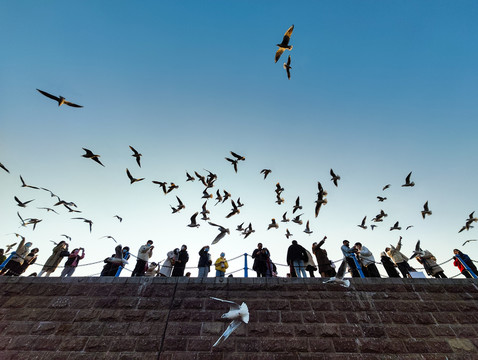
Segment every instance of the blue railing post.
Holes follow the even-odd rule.
[[[12,257],[16,255],[16,253],[14,250],[7,259],[1,264],[0,265],[0,270],[2,270],[11,259]]]
[[[357,256],[353,256],[354,261],[361,278],[365,278],[365,277],[359,262],[356,257]]]
[[[457,259],[461,262],[464,267],[472,277],[473,278],[478,278],[477,274],[474,273],[467,264],[463,261],[459,255],[455,255]]]
[[[115,275],[115,277],[119,277],[119,275],[120,275],[123,268],[122,266],[119,266],[117,271]]]
[[[247,278],[248,276],[248,272],[247,257],[248,254],[246,253],[244,253],[244,277]]]

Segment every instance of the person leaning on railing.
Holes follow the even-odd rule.
[[[470,269],[474,274],[474,275],[478,276],[478,271],[476,267],[473,262],[468,255],[463,253],[459,250],[458,249],[454,249],[453,251],[455,255],[453,258],[454,258],[454,266],[458,267],[461,273],[467,278],[471,278],[473,277],[458,258],[459,257]]]

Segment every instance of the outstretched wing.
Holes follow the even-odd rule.
[[[53,95],[39,89],[35,89],[45,96],[54,100],[58,101],[61,100],[57,97]]]
[[[241,307],[236,303],[234,302],[229,300],[225,300],[218,298],[214,297],[210,297],[210,299],[211,299],[227,303],[231,304],[231,308],[235,309],[239,309]]]
[[[82,108],[83,106],[72,103],[68,101],[64,101],[64,105],[65,104],[69,106],[78,108]]]
[[[227,339],[231,333],[239,327],[242,323],[242,321],[237,319],[232,321],[225,331],[216,342],[213,346],[213,347],[217,346]]]

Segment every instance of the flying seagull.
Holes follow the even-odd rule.
[[[142,154],[141,154],[131,146],[129,146],[132,151],[133,151],[133,155],[130,155],[136,158],[136,161],[139,166],[140,167],[141,167],[141,163],[140,162]]]
[[[407,176],[405,180],[405,184],[401,185],[403,187],[412,187],[416,184],[412,181],[411,183],[410,179],[412,172],[410,172]]]
[[[339,177],[341,176],[336,175],[333,170],[332,168],[330,171],[330,175],[332,176],[331,182],[332,180],[334,184],[337,188],[338,184],[338,180],[342,179]]]
[[[415,258],[417,256],[422,256],[424,253],[420,247],[420,240],[418,240],[416,244],[415,249],[413,252],[413,253],[410,258],[411,259]]]
[[[119,223],[121,223],[123,219],[121,219],[123,218],[117,215],[112,216],[116,218],[121,222]]]
[[[425,219],[425,216],[428,215],[432,215],[432,211],[430,211],[428,205],[428,201],[424,204],[424,208],[421,212],[423,219]]]
[[[103,166],[104,166],[99,159],[100,155],[93,154],[93,152],[88,149],[84,148],[82,148],[86,153],[82,155],[82,157],[91,159]]]
[[[328,280],[323,283],[335,283],[345,287],[349,287],[350,285],[350,281],[346,279],[344,279],[345,271],[347,267],[347,263],[345,258],[344,258],[339,268],[335,277],[332,277]]]
[[[291,236],[293,236],[293,233],[292,235],[288,229],[286,229],[286,231],[285,235],[288,240]]]
[[[212,242],[212,246],[213,245],[220,241],[226,234],[230,234],[230,230],[229,229],[211,222],[208,222],[210,225],[218,227],[219,232],[220,232]]]
[[[385,190],[389,188],[390,188],[391,184],[388,184],[384,186],[382,190],[384,191]]]
[[[306,228],[305,228],[304,232],[310,235],[310,234],[314,232],[310,230],[309,223],[309,219],[306,224]]]
[[[21,175],[20,174],[20,179],[22,183],[22,187],[28,187],[34,189],[39,189],[39,188],[34,186],[28,185],[26,184]]]
[[[271,229],[272,228],[276,228],[276,230],[279,226],[276,222],[275,218],[273,218],[272,217],[271,222],[268,226],[267,230]]]
[[[128,169],[126,169],[126,171],[127,175],[130,180],[130,184],[144,180],[146,178],[135,178],[133,177]]]
[[[82,217],[76,217],[71,219],[76,219],[83,220],[84,222],[89,224],[89,229],[91,234],[93,221]]]
[[[294,47],[291,45],[289,45],[290,38],[294,28],[293,24],[286,32],[281,43],[276,45],[280,48],[276,51],[275,58],[275,62],[276,64],[282,54],[286,49],[290,51]]]
[[[392,226],[394,227],[390,227],[390,231],[395,230],[401,230],[401,227],[399,225],[399,221],[398,221]]]
[[[78,108],[82,108],[83,106],[72,103],[73,102],[66,101],[64,97],[62,96],[57,97],[46,92],[38,89],[35,89],[45,96],[58,102],[58,106],[65,104],[69,106]]]
[[[116,243],[117,243],[116,239],[112,236],[107,235],[105,236],[100,237],[103,238],[107,238],[111,239]]]
[[[291,57],[289,54],[287,62],[283,64],[283,67],[286,71],[288,79],[290,80],[291,76],[290,74],[290,70],[292,67],[290,66],[291,62]]]
[[[469,239],[471,240],[467,240],[461,245],[463,246],[469,242],[476,241],[478,241],[477,239]]]
[[[230,151],[230,154],[234,157],[239,161],[245,161],[245,157],[236,153],[232,151]]]
[[[363,229],[367,229],[367,226],[365,224],[367,216],[365,216],[362,220],[361,224],[360,225],[356,225],[359,227]]]
[[[15,201],[17,202],[17,206],[25,208],[27,204],[33,201],[34,201],[34,199],[32,200],[27,201],[23,202],[19,200],[15,195],[14,197]]]
[[[196,222],[196,218],[198,214],[198,212],[197,212],[193,214],[190,219],[190,224],[186,225],[189,227],[196,227],[196,228],[200,226],[201,225]]]
[[[249,320],[249,313],[247,305],[244,302],[240,305],[232,301],[224,300],[214,297],[210,297],[211,299],[223,302],[230,304],[230,310],[226,313],[221,316],[221,319],[231,319],[232,321],[225,331],[216,342],[213,347],[217,346],[227,339],[231,333],[244,323],[248,324]]]
[[[273,171],[269,169],[262,169],[260,173],[264,175],[264,180],[266,179],[268,175]]]
[[[300,209],[301,211],[302,207],[300,204],[300,197],[298,196],[295,202],[295,205],[293,207],[293,214],[298,210]]]

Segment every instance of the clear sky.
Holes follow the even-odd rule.
[[[430,1],[139,1],[0,1],[0,162],[10,170],[10,174],[0,169],[0,247],[16,241],[15,231],[40,248],[38,263],[44,263],[63,233],[72,237],[70,249],[81,246],[87,250],[83,264],[102,260],[113,253],[114,241],[100,237],[110,234],[135,253],[150,238],[155,246],[153,261],[163,260],[169,250],[188,244],[191,272],[195,277],[199,249],[213,240],[218,231],[202,220],[200,228],[187,228],[191,214],[201,210],[203,185],[186,181],[186,172],[206,174],[205,168],[219,175],[213,190],[226,190],[245,204],[238,215],[226,220],[230,202],[215,206],[214,198],[208,201],[212,221],[228,227],[232,233],[211,248],[213,260],[224,250],[227,259],[253,251],[259,241],[270,250],[274,262],[284,265],[289,241],[284,235],[287,227],[299,243],[308,249],[325,235],[330,259],[339,260],[342,240],[359,241],[372,250],[377,260],[385,247],[403,237],[403,252],[410,256],[417,240],[441,262],[450,258],[455,247],[478,259],[478,241],[461,246],[464,240],[478,238],[477,228],[458,233],[470,213],[478,208],[476,185],[478,174],[475,158],[478,109],[478,3],[474,1]],[[312,235],[304,234],[304,225],[279,223],[279,229],[266,230],[272,218],[280,219],[286,210],[291,219],[292,207],[298,195],[301,199],[304,224],[309,219]],[[72,215],[57,205],[58,215],[36,207],[53,207],[55,200],[45,191],[21,187],[20,174],[28,184],[48,188],[65,200],[75,202],[83,213]],[[274,64],[276,46],[292,23],[296,26],[290,40],[294,48]],[[390,215],[373,231],[356,227],[366,215],[368,223],[382,208]],[[317,180],[328,190],[328,202],[314,218]],[[37,88],[84,106],[80,109],[61,106],[37,92]],[[236,174],[226,158],[231,150],[246,157]],[[152,180],[175,182],[180,188],[165,196]],[[235,229],[241,222],[251,223],[256,232],[245,240]],[[42,218],[36,229],[20,227],[17,211],[25,218]],[[75,275],[92,275],[101,272],[102,264],[79,268]],[[98,154],[105,167],[81,156],[85,147]],[[284,188],[282,206],[275,203],[275,185],[278,181]],[[140,169],[131,155],[130,144],[143,154]],[[174,215],[169,205],[176,206],[176,194],[187,207]],[[292,60],[291,81],[282,66],[290,53]],[[433,215],[423,220],[420,213],[427,199]],[[330,182],[330,168],[342,177],[337,188]],[[400,187],[410,170],[415,188]],[[94,222],[91,235],[87,224],[70,217],[82,216]],[[24,201],[34,199],[24,210],[16,205],[14,195]],[[125,168],[135,176],[146,180],[130,185]],[[443,266],[449,277],[459,272],[449,263]],[[242,260],[230,262],[231,272],[242,267]],[[273,171],[265,181],[259,172],[266,167]],[[404,230],[388,231],[396,220]],[[279,267],[279,276],[285,276],[287,268]],[[120,224],[113,216],[117,214],[125,219]],[[388,197],[378,204],[377,195]],[[34,265],[26,273],[41,270]],[[389,183],[393,186],[383,192],[382,187]]]

